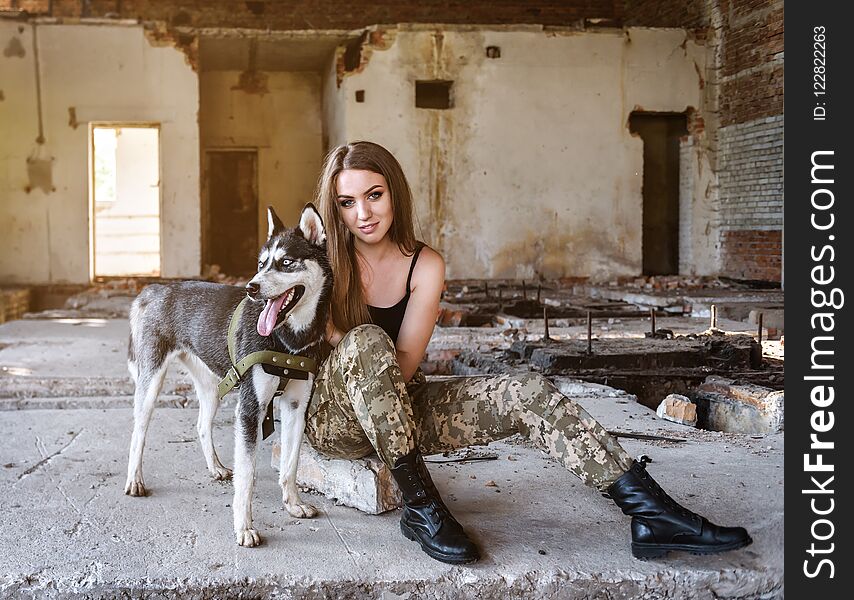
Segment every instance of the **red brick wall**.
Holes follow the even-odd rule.
[[[710,6],[718,5],[720,18],[714,21],[718,29],[713,37],[719,42],[720,65],[716,75],[719,85],[718,169],[721,237],[721,274],[736,278],[780,281],[782,258],[782,203],[783,55],[783,0],[710,0]]]
[[[721,125],[725,126],[783,113],[783,66],[780,61],[774,59],[783,54],[783,2],[779,0],[742,0],[721,2],[723,23],[722,40],[722,63],[719,75],[721,80],[720,109]]]
[[[780,281],[782,273],[782,232],[765,230],[738,230],[725,232],[723,237],[724,259],[724,271],[728,276],[739,279],[771,281]]]

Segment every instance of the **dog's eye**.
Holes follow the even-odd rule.
[[[289,259],[282,259],[281,263],[283,267],[284,266],[288,266],[295,262]]]

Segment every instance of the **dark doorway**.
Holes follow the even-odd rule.
[[[639,134],[643,141],[643,168],[642,267],[644,275],[661,275],[678,274],[679,264],[679,161],[680,137],[687,135],[686,118],[685,114],[633,113],[630,117],[630,132]]]
[[[247,275],[255,273],[258,250],[258,203],[257,180],[257,151],[206,151],[205,185],[207,202],[204,220],[203,262],[206,268],[218,264],[220,272],[230,275]]]

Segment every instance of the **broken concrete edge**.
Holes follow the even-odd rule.
[[[773,390],[765,387],[747,383],[741,384],[735,382],[735,380],[724,377],[711,375],[698,387],[698,392],[710,392],[719,394],[737,401],[753,405],[762,410],[772,409],[783,400],[782,392]]]
[[[588,397],[603,398],[617,398],[634,402],[638,401],[637,396],[621,389],[615,388],[602,384],[586,382],[576,378],[564,376],[549,377],[561,393],[570,398]]]
[[[692,400],[698,407],[698,422],[705,429],[730,433],[764,435],[784,431],[784,413],[782,399],[782,392],[778,392],[780,402],[767,409],[761,409],[751,404],[745,403],[715,392],[698,392],[692,394]]]
[[[300,451],[296,482],[298,486],[320,494],[338,504],[355,508],[368,514],[379,514],[399,508],[401,504],[400,493],[388,469],[375,454],[359,459],[342,459],[327,457],[316,450],[304,439]],[[279,442],[273,442],[271,466],[278,471],[281,450]]]
[[[0,376],[0,405],[7,399],[78,397],[107,397],[128,396],[133,397],[134,385],[129,377],[63,377],[51,378],[16,376]],[[193,387],[182,380],[167,381],[159,396],[179,396],[185,398],[195,398]]]
[[[709,411],[710,419],[718,422],[717,426],[728,427],[723,431],[731,431],[739,433],[776,433],[784,430],[784,390],[775,390],[752,384],[736,384],[733,380],[718,376],[710,376],[694,392],[693,401],[697,404],[709,403],[709,407],[704,407]],[[751,410],[757,414],[745,428],[727,424],[726,414],[727,410],[738,413],[735,418],[740,421]],[[746,409],[737,410],[740,405]]]
[[[450,566],[436,577],[381,581],[362,579],[329,581],[318,578],[291,580],[285,575],[270,575],[264,578],[245,578],[216,582],[203,578],[194,579],[182,578],[136,581],[99,582],[92,577],[55,581],[37,573],[21,577],[5,575],[0,583],[0,598],[67,599],[85,598],[91,600],[120,597],[129,599],[157,597],[168,598],[266,598],[273,599],[345,597],[354,600],[409,596],[414,591],[429,591],[429,596],[435,600],[529,598],[557,597],[572,599],[608,597],[647,600],[666,598],[719,598],[769,600],[783,597],[783,572],[773,569],[762,572],[734,569],[699,571],[663,566],[660,571],[627,580],[622,573],[582,572],[558,568],[546,568],[530,571],[519,577],[495,575],[472,579],[472,567]],[[708,590],[707,594],[698,596],[698,590]]]
[[[70,409],[97,409],[110,410],[134,407],[134,397],[130,395],[108,395],[106,396],[64,396],[42,397],[37,396],[7,397],[0,397],[0,411]],[[160,394],[155,404],[155,408],[196,408],[198,404],[194,396]],[[220,410],[233,408],[237,403],[237,394],[228,394],[220,404]]]
[[[670,394],[660,403],[656,411],[657,415],[666,420],[693,427],[698,426],[703,429],[728,433],[765,435],[784,431],[784,391],[779,391],[753,384],[735,384],[734,380],[715,375],[707,377],[704,383],[689,391],[687,397],[677,394]]]

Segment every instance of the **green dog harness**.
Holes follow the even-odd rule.
[[[227,336],[227,342],[229,355],[232,365],[218,385],[218,398],[222,399],[227,393],[240,384],[244,375],[256,364],[261,364],[266,372],[280,377],[279,385],[274,397],[282,394],[289,379],[299,379],[304,380],[308,378],[308,374],[316,372],[316,362],[310,358],[267,350],[253,352],[238,360],[236,354],[236,342],[235,337],[240,318],[248,298],[244,298],[238,305],[232,315]],[[273,432],[273,402],[270,402],[262,426],[264,440]]]

